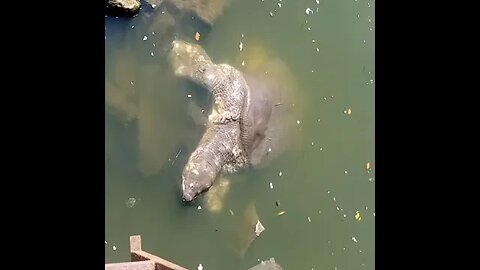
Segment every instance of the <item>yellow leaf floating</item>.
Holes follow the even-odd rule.
[[[355,219],[358,221],[361,221],[361,216],[359,211],[356,211],[355,215]]]
[[[196,41],[199,41],[201,36],[199,32],[196,32],[194,37]]]
[[[286,211],[282,211],[280,212],[276,215],[280,216],[286,213],[284,212]]]

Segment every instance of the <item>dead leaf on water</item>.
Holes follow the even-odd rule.
[[[277,213],[277,216],[280,216],[285,214],[287,212],[283,211],[280,211],[282,212]]]
[[[201,36],[199,32],[196,32],[194,37],[196,41],[199,41]]]

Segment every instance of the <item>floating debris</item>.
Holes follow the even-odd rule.
[[[270,184],[270,189],[273,189],[273,183],[271,181],[270,183],[269,186]]]
[[[356,238],[354,237],[351,238],[352,240],[353,241],[356,243],[358,242]]]
[[[257,237],[265,230],[264,226],[263,226],[259,220],[258,220],[255,226],[255,233]]]
[[[241,37],[244,38],[244,34],[241,34]]]
[[[280,201],[278,199],[275,203],[278,208],[280,205]]]
[[[308,15],[313,14],[313,10],[309,8],[308,7],[305,11],[306,15]]]
[[[360,18],[359,14],[357,14],[357,18]]]
[[[311,142],[312,147],[314,144],[314,142]]]
[[[327,194],[330,194],[330,191],[327,191]]]
[[[133,25],[131,26],[132,30],[135,26]]]
[[[345,170],[344,173],[347,174],[349,173]]]
[[[373,182],[374,184],[375,180],[376,179],[372,178],[367,179],[370,181],[368,182]]]
[[[105,244],[107,244],[107,241],[105,239]]]
[[[149,38],[146,36],[145,36],[143,37],[143,41],[145,41]]]
[[[318,47],[317,46],[316,50],[318,53],[320,51]]]
[[[343,214],[343,217],[346,218],[346,214]]]
[[[155,4],[151,4],[151,6],[154,10],[156,6]]]
[[[154,48],[156,46],[154,42],[153,45]]]
[[[319,0],[315,0],[317,4],[320,4]]]
[[[306,29],[310,31],[312,29],[309,27]]]
[[[196,32],[194,38],[196,41],[199,41],[201,36],[199,32]]]
[[[307,216],[308,221],[311,222],[311,220],[309,216]]]
[[[233,217],[234,213],[230,208],[229,210],[230,213]]]
[[[196,208],[199,210],[203,209],[202,208],[200,205]]]
[[[117,251],[115,250],[117,249],[115,245],[113,246],[112,247],[113,251]]]
[[[271,17],[273,17],[273,13],[271,12],[269,13]]]
[[[336,201],[336,199],[337,198],[333,197],[333,201]]]
[[[282,175],[282,171],[279,172],[279,177],[283,176]]]
[[[300,120],[297,120],[296,123],[299,124],[300,124]]]
[[[242,51],[243,49],[243,42],[240,42],[239,45],[239,50]]]
[[[152,35],[155,35],[155,33],[156,32],[152,31]]]
[[[280,216],[285,214],[287,212],[283,211],[279,211],[281,212],[277,213],[277,216]]]
[[[199,270],[203,270],[203,267],[201,263],[200,263],[197,268]]]
[[[129,83],[132,85],[135,83],[132,81]]]
[[[336,207],[337,211],[340,211],[340,208],[338,206]]]
[[[154,55],[154,53],[152,51],[151,54],[152,58]]]
[[[322,211],[320,210],[318,212],[320,215]]]
[[[190,94],[188,94],[187,97],[190,98],[193,96]]]
[[[273,150],[270,148],[269,147],[268,152],[271,152]]]
[[[135,204],[136,203],[136,199],[134,198],[129,198],[126,203],[126,205],[128,208],[132,208]]]
[[[277,3],[280,8],[282,6],[281,3]]]
[[[315,41],[316,40],[312,39],[312,43],[315,43]]]
[[[245,61],[242,61],[241,65],[244,66],[245,66]]]
[[[357,210],[355,214],[355,218],[357,221],[361,221],[362,218],[360,212]]]
[[[350,115],[351,115],[352,111],[350,108],[347,110],[347,114]]]
[[[375,211],[373,214],[374,218],[375,216]]]
[[[321,152],[323,149],[323,147],[321,147],[320,150]]]

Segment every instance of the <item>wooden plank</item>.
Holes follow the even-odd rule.
[[[105,270],[155,270],[155,263],[151,261],[137,261],[137,262],[117,263],[115,263],[105,264]]]

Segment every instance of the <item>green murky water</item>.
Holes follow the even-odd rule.
[[[105,72],[106,90],[105,129],[106,133],[105,206],[105,262],[129,261],[129,235],[141,234],[143,239],[143,249],[190,269],[196,269],[200,262],[204,269],[246,269],[272,256],[285,269],[375,269],[375,251],[375,129],[374,1],[358,0],[300,0],[233,0],[210,30],[193,20],[178,22],[175,30],[165,30],[168,13],[162,14],[161,9],[154,11],[144,3],[139,16],[131,19],[105,18]],[[200,108],[208,109],[209,96],[203,90],[175,78],[164,57],[168,41],[174,34],[192,39],[196,30],[202,34],[200,43],[215,62],[225,62],[245,71],[263,72],[264,63],[274,58],[288,66],[288,75],[278,78],[280,84],[287,85],[295,103],[285,105],[291,106],[291,117],[284,120],[294,122],[289,150],[263,169],[247,171],[227,177],[232,181],[220,212],[214,213],[207,211],[202,196],[191,206],[181,204],[180,189],[181,171],[204,130],[199,123]],[[243,257],[238,255],[238,245],[249,236],[241,226],[243,213],[252,201],[256,207],[256,211],[266,230],[250,245]],[[354,219],[359,210],[361,221]],[[306,8],[313,10],[312,14],[306,15]],[[243,51],[238,50],[242,41]]]

